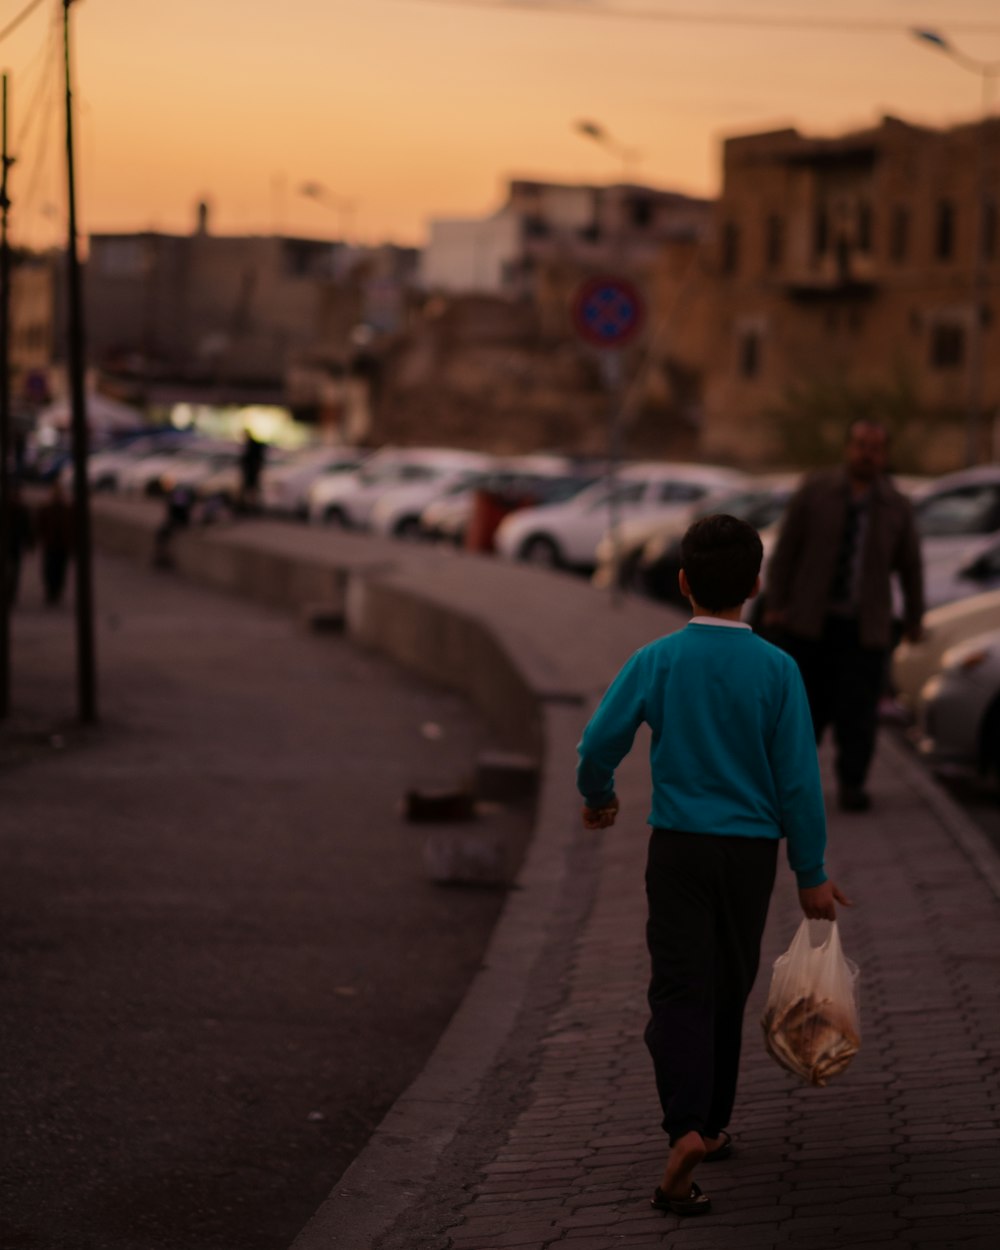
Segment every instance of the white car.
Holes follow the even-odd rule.
[[[943,476],[915,492],[913,499],[925,562],[962,557],[971,541],[1000,531],[1000,466],[988,465],[960,471]]]
[[[243,452],[242,447],[234,443],[208,447],[193,447],[172,458],[166,471],[156,479],[147,483],[146,494],[164,493],[168,488],[184,487],[197,492],[203,483],[223,475],[223,480],[231,484],[239,479],[239,467]]]
[[[425,507],[420,518],[420,530],[425,537],[447,541],[459,545],[463,543],[472,517],[478,492],[487,491],[502,498],[510,507],[539,506],[551,502],[562,502],[593,482],[594,478],[575,471],[572,460],[566,457],[538,454],[500,460],[495,467],[464,484],[458,484],[435,499]]]
[[[1000,628],[973,636],[947,650],[942,656],[939,669],[923,686],[918,703],[917,749],[938,771],[967,771],[1000,774]]]
[[[797,480],[796,475],[784,473],[755,477],[733,491],[709,495],[691,508],[690,514],[665,518],[654,512],[637,517],[621,526],[616,543],[612,534],[606,534],[599,545],[593,583],[605,589],[615,583],[638,590],[654,598],[681,605],[678,578],[681,539],[691,522],[713,513],[727,513],[747,521],[760,530],[765,530],[780,520]]]
[[[156,494],[160,492],[160,479],[183,461],[190,464],[192,457],[202,458],[210,454],[221,454],[231,451],[240,452],[235,443],[190,437],[176,446],[167,447],[134,461],[120,470],[119,477],[119,490],[135,494]]]
[[[369,529],[381,535],[412,539],[421,537],[421,517],[427,506],[443,495],[451,496],[456,491],[469,495],[489,475],[483,471],[457,468],[437,477],[392,488],[382,494],[371,510]]]
[[[618,526],[643,513],[682,516],[707,495],[733,489],[747,481],[745,474],[719,467],[657,463],[631,463],[615,473],[613,490],[606,477],[566,502],[514,512],[499,525],[495,540],[498,553],[508,558],[546,566],[592,571],[596,562],[598,545],[614,521]]]
[[[373,508],[381,496],[391,489],[419,484],[438,483],[450,477],[453,482],[455,473],[481,471],[489,462],[489,458],[483,454],[446,449],[420,448],[411,449],[387,448],[373,454],[357,471],[319,478],[309,490],[309,520],[358,529],[368,528]]]
[[[924,616],[922,636],[918,642],[901,641],[892,656],[892,680],[898,700],[911,712],[916,710],[922,686],[938,669],[945,652],[972,636],[994,629],[1000,629],[1000,590],[995,590],[934,608]]]
[[[321,447],[298,453],[287,462],[280,465],[265,464],[261,480],[261,497],[264,510],[284,515],[291,515],[305,519],[308,515],[308,493],[313,484],[323,476],[352,472],[363,463],[366,453],[347,447]]]
[[[87,460],[89,484],[95,492],[118,490],[120,475],[131,466],[145,459],[162,454],[175,455],[190,441],[189,436],[172,430],[154,432],[91,454]],[[68,489],[72,484],[72,462],[63,467],[61,477]]]

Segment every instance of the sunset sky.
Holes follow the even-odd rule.
[[[885,112],[931,126],[972,119],[980,110],[980,79],[905,33],[910,25],[934,26],[974,58],[1000,61],[1000,6],[993,0],[547,0],[108,0],[78,0],[72,5],[77,106],[80,229],[189,231],[199,197],[210,200],[214,233],[293,233],[420,244],[431,216],[483,215],[498,206],[509,175],[602,183],[620,178],[623,161],[573,130],[576,119],[596,119],[619,143],[638,151],[634,179],[705,195],[718,191],[722,137],[788,125],[819,135],[871,124]],[[0,64],[10,75],[11,229],[15,241],[36,247],[61,237],[64,206],[60,0],[44,0],[0,46]],[[791,29],[769,19],[857,23],[853,29]],[[30,0],[0,0],[0,30],[25,10]],[[752,18],[758,25],[664,19],[686,14]],[[308,180],[329,189],[328,203],[317,203],[299,192]]]

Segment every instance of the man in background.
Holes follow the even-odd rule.
[[[846,811],[865,811],[872,805],[865,785],[875,747],[878,704],[894,639],[891,586],[892,574],[900,577],[903,595],[903,634],[912,641],[920,637],[923,611],[923,576],[919,541],[912,505],[887,476],[889,432],[876,422],[860,418],[849,426],[843,466],[810,474],[791,500],[768,568],[764,622],[774,640],[798,661],[806,687],[818,744],[829,724],[834,731],[839,804]]]
[[[57,477],[52,484],[48,499],[39,507],[36,518],[37,539],[41,550],[42,574],[46,603],[52,607],[61,601],[65,587],[68,569],[73,549],[74,531],[74,519],[71,505]]]

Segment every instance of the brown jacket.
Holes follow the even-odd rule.
[[[790,501],[767,572],[766,609],[782,614],[782,626],[795,635],[818,639],[822,635],[849,498],[849,483],[846,468],[811,473]],[[923,572],[919,541],[912,506],[887,477],[875,479],[861,567],[859,624],[861,644],[870,647],[889,647],[892,634],[892,604],[890,578],[895,571],[900,577],[904,602],[904,629],[917,630],[923,614]]]

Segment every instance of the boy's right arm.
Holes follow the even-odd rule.
[[[644,682],[642,676],[642,652],[638,652],[626,663],[605,694],[585,729],[578,748],[577,787],[585,802],[585,825],[588,819],[586,812],[610,814],[610,818],[587,827],[603,828],[613,823],[619,806],[614,790],[615,769],[631,748],[637,730],[644,718]]]

